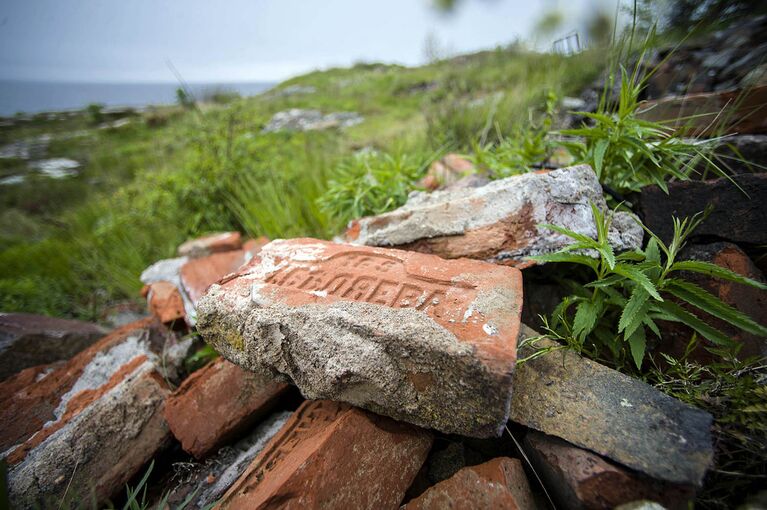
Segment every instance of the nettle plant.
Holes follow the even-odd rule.
[[[649,335],[662,338],[657,321],[681,322],[714,344],[726,348],[736,347],[733,340],[689,310],[695,308],[750,333],[767,336],[767,329],[697,285],[680,277],[682,271],[693,272],[765,289],[766,285],[709,262],[677,259],[686,240],[705,217],[701,212],[690,219],[674,219],[674,236],[668,245],[642,225],[650,238],[645,248],[615,255],[608,241],[608,234],[613,212],[605,214],[592,204],[597,233],[596,239],[548,223],[542,226],[571,238],[574,242],[557,252],[530,258],[539,262],[569,263],[587,266],[594,274],[593,280],[585,284],[573,283],[574,292],[559,304],[550,318],[544,320],[544,330],[570,347],[598,358],[606,349],[619,365],[630,356],[637,368],[641,369]],[[596,259],[588,255],[598,253]]]

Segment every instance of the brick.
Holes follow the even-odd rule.
[[[449,259],[465,257],[524,267],[533,264],[524,257],[556,251],[572,242],[570,238],[539,226],[543,223],[555,224],[595,238],[596,232],[590,201],[604,211],[607,207],[597,177],[588,165],[580,165],[551,171],[534,172],[498,180],[477,188],[447,190],[413,194],[404,206],[391,212],[351,222],[345,234],[345,240],[354,244],[372,246],[389,246],[438,255]],[[616,213],[609,236],[614,250],[634,249],[641,245],[643,234],[641,227],[626,213]]]
[[[687,509],[694,496],[693,486],[662,483],[635,473],[616,464],[607,461],[595,453],[579,448],[560,439],[537,432],[529,432],[526,437],[523,444],[529,458],[548,491],[560,508],[597,509],[610,510],[619,505],[638,500],[650,500],[662,503],[669,509]]]
[[[164,415],[174,436],[181,442],[183,449],[198,458],[206,456],[244,431],[269,412],[289,387],[285,384],[279,383],[260,375],[244,370],[221,357],[188,377],[168,400],[165,407]]]
[[[216,253],[242,249],[242,241],[240,232],[224,232],[210,235],[187,241],[178,247],[178,254],[180,257],[187,256],[192,258],[196,258],[205,256]]]
[[[272,242],[236,275],[211,287],[198,304],[198,331],[227,359],[249,370],[264,371],[295,383],[307,398],[341,400],[397,419],[447,432],[484,437],[500,434],[506,421],[511,393],[511,375],[516,359],[516,342],[522,298],[520,273],[517,269],[470,260],[446,261],[434,256],[396,250],[353,246],[308,239]]]
[[[474,173],[475,169],[473,164],[468,160],[457,154],[451,153],[436,161],[431,164],[425,176],[418,184],[422,187],[431,190],[442,188],[455,184],[463,178]]]
[[[106,334],[106,330],[98,325],[86,322],[22,313],[0,313],[0,381],[26,368],[68,359],[87,347]]]
[[[752,318],[758,323],[767,327],[767,291],[750,286],[706,276],[699,273],[685,272],[681,273],[685,279],[701,287],[729,305]],[[738,246],[730,243],[719,242],[707,244],[691,244],[681,253],[680,260],[700,260],[712,263],[741,275],[764,283],[766,281],[763,273]],[[690,311],[712,326],[718,329],[734,341],[740,344],[738,355],[741,359],[767,356],[767,338],[762,336],[746,332],[698,309],[690,307]],[[678,358],[684,356],[694,331],[679,323],[661,322],[662,341],[659,347],[663,352]],[[695,360],[705,364],[719,360],[717,356],[701,346],[715,347],[707,339],[698,337],[702,345],[688,354],[688,359]]]
[[[679,133],[691,136],[700,136],[731,133],[750,134],[767,132],[767,117],[764,110],[767,103],[767,86],[762,85],[743,90],[739,89],[691,94],[644,102],[640,105],[639,118],[646,120],[664,122],[665,125]]]
[[[767,244],[767,208],[763,206],[767,201],[767,174],[742,174],[714,180],[673,182],[668,184],[668,194],[655,185],[649,186],[642,189],[639,203],[641,215],[646,226],[668,244],[673,236],[673,226],[672,215],[679,218],[690,217],[713,204],[713,210],[693,233],[693,238],[700,238],[710,240],[720,240],[749,245]]]
[[[199,258],[191,259],[182,266],[180,272],[181,285],[194,305],[199,299],[205,292],[210,285],[216,282],[221,278],[235,271],[252,256],[244,250],[236,250],[221,253],[217,253]]]
[[[323,508],[398,509],[408,487],[425,460],[432,442],[432,436],[426,431],[357,409],[341,403],[326,401],[308,401],[303,403],[281,430],[269,443],[220,501],[220,508],[229,510],[240,509],[252,510],[278,507],[284,509]]]
[[[173,283],[165,281],[158,281],[148,285],[146,291],[146,296],[149,309],[152,315],[156,316],[162,323],[167,324],[184,319],[186,314],[182,296],[178,289]]]
[[[555,436],[604,456],[611,461],[661,481],[699,486],[713,458],[711,431],[713,417],[708,413],[683,403],[634,378],[582,357],[571,351],[555,351],[528,360],[518,367],[514,375],[514,394],[512,398],[510,419],[529,428]],[[520,339],[540,336],[535,331],[523,326]],[[535,352],[534,347],[526,346],[520,349],[520,356],[527,357]],[[552,341],[544,339],[537,342],[538,347],[557,345]]]
[[[89,498],[92,493],[97,501],[103,501],[124,488],[124,484],[160,449],[166,445],[170,437],[162,412],[162,406],[170,391],[166,382],[174,355],[161,360],[158,352],[172,352],[176,347],[166,342],[166,332],[153,320],[143,320],[118,329],[65,363],[35,379],[30,385],[4,396],[0,418],[4,424],[0,441],[9,466],[8,485],[11,498],[22,508],[40,505],[44,507],[54,501],[60,500],[65,491],[78,498]]]
[[[404,506],[404,510],[440,510],[446,508],[488,510],[500,509],[519,510],[534,510],[536,506],[520,461],[505,457],[500,457],[480,465],[463,468],[450,478],[437,484]]]

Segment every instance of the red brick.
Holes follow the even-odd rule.
[[[190,376],[183,383],[166,402],[164,415],[174,436],[181,442],[183,449],[198,458],[206,456],[252,425],[272,409],[278,400],[287,390],[288,386],[244,370],[221,357]]]
[[[253,510],[269,508],[296,509],[315,508],[394,509],[398,508],[408,487],[423,463],[431,446],[432,436],[426,431],[357,409],[344,404],[326,401],[306,401],[295,413],[282,429],[268,444],[221,500],[219,508],[228,510],[241,509]]]
[[[188,256],[193,258],[205,256],[215,253],[242,249],[242,243],[241,234],[238,232],[224,232],[210,235],[187,241],[179,246],[178,251],[178,256]]]
[[[253,371],[265,367],[289,376],[307,397],[340,400],[404,421],[445,431],[481,436],[497,435],[507,420],[511,391],[511,374],[515,364],[522,301],[521,276],[519,270],[467,259],[447,261],[431,255],[387,249],[353,246],[308,239],[272,242],[237,274],[212,287],[198,305],[198,331],[228,359]],[[279,331],[267,333],[279,325]]]
[[[235,271],[250,258],[249,253],[243,250],[235,250],[221,253],[217,253],[199,258],[191,259],[181,267],[180,276],[183,287],[192,302],[196,304],[199,299],[205,292],[210,285],[216,282],[221,278]]]
[[[146,296],[150,312],[159,319],[162,323],[167,324],[175,321],[184,319],[185,313],[183,299],[177,287],[172,283],[165,281],[159,281],[149,284]]]
[[[493,510],[498,509],[521,510],[532,510],[536,508],[523,468],[519,460],[505,457],[501,457],[476,466],[465,467],[450,478],[437,484],[418,497],[410,501],[403,509],[408,510],[441,510],[447,508],[473,510]]]
[[[654,121],[663,121],[669,127],[680,133],[692,136],[710,135],[723,129],[724,133],[767,133],[767,116],[764,109],[767,104],[767,86],[758,86],[745,90],[736,89],[721,91],[691,94],[644,102],[640,106],[639,118]]]
[[[691,485],[663,483],[635,473],[617,464],[609,462],[595,453],[577,447],[560,439],[537,432],[529,432],[524,441],[525,450],[547,489],[556,502],[564,508],[611,509],[621,504],[644,499],[660,502],[669,508],[678,509],[688,508],[688,502],[694,497],[694,490]]]
[[[263,247],[271,241],[266,236],[261,236],[255,239],[248,239],[243,245],[242,249],[248,252],[252,255],[257,255]]]

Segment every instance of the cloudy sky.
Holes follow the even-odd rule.
[[[187,81],[276,81],[317,68],[349,65],[358,61],[384,61],[414,65],[425,61],[425,42],[428,36],[456,54],[508,43],[518,37],[531,38],[533,26],[547,9],[558,8],[566,12],[568,21],[558,32],[563,34],[576,27],[596,5],[609,0],[466,0],[449,16],[435,10],[427,0],[9,0],[0,1],[0,79],[94,82],[175,81],[167,63],[171,61]]]

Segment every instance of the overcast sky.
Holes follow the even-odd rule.
[[[0,79],[100,82],[149,81],[175,81],[166,61],[171,61],[187,81],[275,81],[318,68],[346,66],[358,61],[383,61],[415,65],[425,61],[424,43],[429,33],[444,47],[460,53],[506,44],[517,37],[530,38],[534,24],[545,10],[557,6],[568,13],[568,25],[560,29],[562,35],[582,21],[600,0],[466,0],[449,16],[432,9],[429,0],[28,0],[0,0]]]

